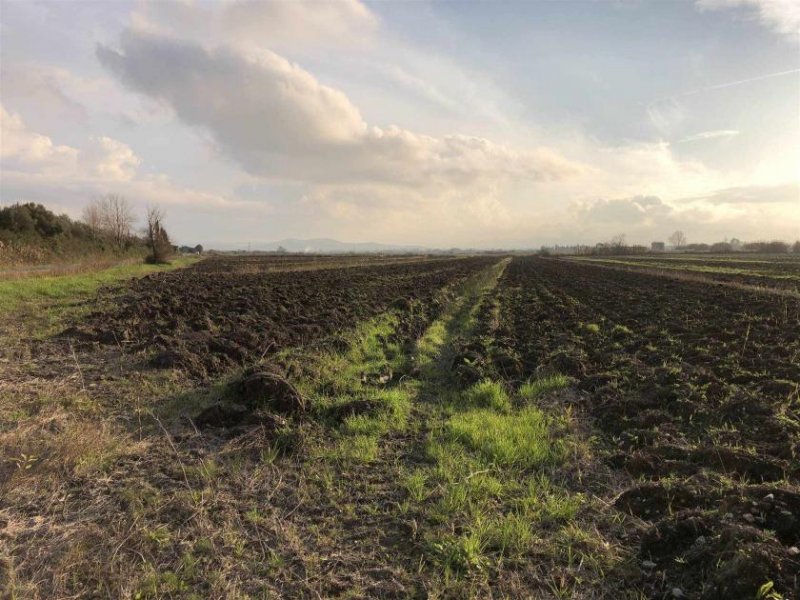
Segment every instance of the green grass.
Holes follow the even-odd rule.
[[[24,304],[68,300],[78,300],[89,296],[103,285],[129,278],[138,277],[154,272],[179,268],[197,261],[195,257],[183,257],[175,259],[170,265],[126,264],[91,272],[60,276],[32,277],[4,281],[0,281],[0,312],[7,312],[22,308]]]
[[[521,399],[526,400],[531,400],[550,392],[565,388],[569,385],[570,381],[569,377],[561,374],[545,377],[530,380],[520,387],[518,394]]]
[[[595,334],[599,334],[600,332],[600,326],[594,323],[584,324],[584,328],[587,332]]]
[[[488,379],[484,379],[464,392],[461,398],[460,406],[467,408],[479,408],[492,409],[496,411],[505,412],[511,408],[511,402],[507,393],[502,384]]]
[[[446,434],[450,440],[459,442],[481,455],[488,465],[495,465],[509,467],[535,468],[555,464],[564,454],[563,444],[553,436],[551,429],[553,421],[540,410],[534,407],[527,407],[514,414],[499,414],[491,410],[477,410],[453,415],[446,424]]]
[[[418,503],[423,502],[428,496],[427,486],[428,476],[424,470],[418,469],[404,476],[402,480],[402,484],[411,500]]]
[[[431,555],[436,563],[448,574],[460,575],[472,570],[481,570],[487,566],[488,560],[485,554],[485,543],[478,531],[470,531],[461,535],[449,534],[430,541]]]
[[[378,406],[374,414],[364,414],[354,415],[346,418],[341,431],[347,435],[362,435],[381,436],[393,431],[399,431],[405,428],[410,413],[411,405],[407,390],[398,388],[383,390],[376,390],[369,396],[378,402]]]
[[[408,425],[414,388],[409,384],[391,386],[378,381],[377,376],[400,369],[405,358],[401,346],[391,338],[399,322],[398,314],[390,312],[361,324],[344,337],[346,349],[339,352],[329,352],[298,358],[307,364],[314,363],[314,374],[298,382],[298,390],[311,400],[313,409],[322,420],[330,410],[346,406],[354,401],[367,400],[374,406],[367,411],[345,417],[341,423],[329,422],[332,443],[325,441],[317,445],[316,453],[319,458],[339,463],[373,462],[380,456],[381,448],[380,440],[390,433],[404,430]]]
[[[633,334],[633,331],[629,328],[620,324],[616,324],[612,330],[612,335],[616,337],[625,337]]]
[[[380,451],[378,444],[379,438],[374,435],[357,434],[344,439],[337,445],[332,454],[335,459],[346,462],[352,462],[365,463],[374,462],[379,457]]]
[[[587,499],[581,494],[572,494],[552,483],[548,477],[541,475],[536,477],[529,478],[524,488],[524,493],[520,498],[518,502],[519,509],[541,525],[548,525],[568,522],[575,518],[579,509]]]
[[[533,523],[529,515],[515,511],[507,513],[494,515],[485,523],[479,523],[485,548],[495,551],[505,556],[513,556],[522,554],[529,549],[533,538]]]

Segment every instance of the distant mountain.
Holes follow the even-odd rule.
[[[348,253],[352,252],[361,253],[391,252],[402,253],[422,252],[428,250],[420,246],[410,246],[386,244],[370,242],[362,242],[350,243],[327,238],[301,239],[287,238],[275,242],[229,243],[207,244],[210,249],[226,250],[276,251],[280,246],[289,252],[324,253]]]

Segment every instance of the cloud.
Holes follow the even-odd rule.
[[[257,0],[220,2],[150,2],[137,5],[131,16],[131,28],[137,32],[190,41],[205,47],[233,46],[245,50],[254,48],[274,51],[287,58],[310,64],[324,73],[328,82],[356,97],[358,105],[375,115],[372,120],[383,120],[390,115],[393,122],[407,118],[406,126],[425,120],[434,126],[466,119],[473,132],[486,131],[498,127],[515,130],[509,123],[509,112],[521,112],[522,106],[497,85],[493,74],[467,68],[465,63],[417,44],[397,33],[392,23],[383,22],[363,1],[339,0],[316,2],[283,1],[267,2]],[[429,10],[425,19],[427,27],[441,28]]]
[[[452,185],[466,187],[483,178],[501,179],[511,177],[533,180],[560,180],[578,174],[582,168],[549,149],[514,149],[482,138],[460,135],[428,136],[393,126],[369,126],[346,94],[322,84],[308,72],[271,51],[225,47],[210,50],[192,42],[181,41],[130,30],[122,36],[120,52],[101,45],[96,51],[99,59],[126,87],[167,104],[184,123],[209,131],[223,153],[254,175],[267,178],[290,179],[324,184],[366,182],[405,186]]]
[[[636,225],[651,225],[662,222],[673,214],[673,208],[656,196],[640,196],[627,198],[613,199],[599,199],[595,201],[576,205],[576,212],[579,219],[586,222],[612,223],[619,226]]]
[[[797,208],[797,214],[800,215],[800,182],[790,182],[778,185],[746,186],[734,187],[717,190],[709,194],[680,199],[684,202],[701,200],[714,205],[741,204],[795,204]]]
[[[784,184],[768,186],[746,186],[716,189],[704,194],[666,199],[653,195],[636,195],[629,197],[592,199],[571,203],[569,211],[574,241],[600,241],[618,233],[626,233],[630,242],[647,243],[655,239],[664,239],[673,229],[683,229],[693,240],[710,242],[726,238],[757,239],[767,234],[779,238],[791,239],[799,234],[797,216],[800,212],[800,183],[790,182]]]
[[[698,141],[702,141],[722,138],[727,139],[740,135],[740,131],[736,130],[713,130],[709,131],[705,131],[682,138],[674,143],[686,143]]]
[[[14,172],[27,172],[54,179],[76,178],[109,182],[130,181],[135,175],[141,161],[127,145],[117,140],[107,137],[90,137],[85,148],[79,149],[70,146],[54,144],[50,138],[28,129],[18,114],[10,113],[0,104],[0,130],[3,142],[0,146],[0,156],[4,176]]]
[[[32,168],[46,172],[61,171],[72,168],[77,162],[79,151],[68,146],[54,144],[50,138],[28,130],[19,115],[7,112],[4,107],[0,104],[0,133],[2,133],[2,144],[0,144],[0,157],[4,171],[15,168],[24,170]]]
[[[3,85],[3,95],[6,101],[11,98],[21,99],[28,105],[34,105],[43,111],[62,119],[68,119],[85,122],[89,116],[85,106],[68,95],[64,90],[71,82],[73,78],[68,71],[50,66],[28,63],[2,64],[0,71]]]
[[[272,2],[266,3],[260,0],[251,0],[230,4],[224,7],[220,20],[226,31],[242,36],[247,36],[262,40],[266,38],[275,47],[288,43],[299,43],[305,46],[340,45],[354,42],[354,33],[370,34],[377,28],[378,18],[359,0],[339,0],[335,2],[318,2],[311,5],[299,2]]]
[[[102,46],[97,49],[98,59],[129,88],[156,99],[171,107],[184,123],[208,128],[226,150],[255,170],[263,155],[276,152],[299,154],[324,146],[334,147],[346,144],[365,131],[366,127],[357,109],[341,92],[320,84],[312,75],[272,52],[260,50],[242,54],[230,48],[210,52],[195,44],[129,32],[123,38],[123,54]]]
[[[738,9],[756,12],[760,21],[766,26],[780,33],[785,34],[796,40],[800,29],[800,4],[795,0],[696,0],[696,5],[703,10],[723,10]]]
[[[195,190],[177,185],[164,175],[141,174],[138,169],[141,162],[132,149],[122,142],[108,137],[89,137],[82,148],[56,144],[49,137],[30,130],[18,115],[9,112],[0,104],[0,171],[0,196],[5,200],[17,202],[29,201],[55,205],[75,216],[79,216],[82,208],[91,198],[108,193],[121,193],[142,210],[146,204],[157,204],[180,212],[187,211],[186,218],[207,211],[225,211],[230,214],[233,210],[262,215],[269,211],[269,207],[252,203],[231,201],[221,196]],[[175,229],[187,239],[193,239],[191,218],[187,218]]]
[[[324,1],[311,3],[292,1],[265,2],[260,0],[245,0],[233,2],[214,3],[210,2],[155,2],[143,3],[132,13],[132,24],[138,31],[174,37],[191,35],[194,41],[216,44],[235,39],[237,44],[263,46],[286,50],[306,50],[335,47],[339,48],[362,45],[370,40],[380,21],[365,4],[357,0]]]
[[[141,161],[127,145],[117,140],[104,136],[90,138],[90,145],[80,155],[83,168],[95,178],[113,181],[129,181],[134,177]]]

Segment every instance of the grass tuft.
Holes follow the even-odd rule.
[[[511,409],[511,402],[505,389],[501,383],[486,379],[470,387],[462,396],[462,404],[464,407],[475,408],[492,409],[497,411],[505,412]]]
[[[570,381],[569,377],[561,374],[530,380],[519,389],[519,397],[525,400],[531,400],[550,392],[565,388],[569,385]]]
[[[516,466],[524,468],[535,468],[556,463],[564,454],[563,442],[554,439],[551,433],[552,420],[536,407],[528,407],[515,414],[499,414],[490,410],[479,410],[453,415],[447,423],[447,434],[450,440],[458,441],[481,455],[491,464],[501,466]]]

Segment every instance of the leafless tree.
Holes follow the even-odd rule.
[[[83,218],[85,222],[97,232],[105,233],[119,246],[123,246],[130,237],[135,219],[132,207],[123,196],[116,194],[108,194],[92,201],[84,210]]]
[[[83,212],[82,219],[92,230],[96,235],[102,232],[104,228],[102,210],[99,203],[99,200],[94,200],[84,208]]]
[[[611,238],[610,243],[609,241],[609,246],[613,248],[621,248],[625,246],[626,240],[626,234],[618,234]]]
[[[105,202],[107,209],[108,226],[112,236],[116,243],[121,246],[130,236],[135,219],[132,208],[125,198],[119,195],[112,194],[105,196]]]
[[[668,239],[673,246],[677,248],[685,246],[687,242],[687,238],[683,232],[677,229]]]
[[[148,245],[150,249],[150,254],[148,257],[148,261],[156,264],[161,263],[165,263],[172,253],[172,246],[167,233],[163,225],[165,217],[165,212],[160,208],[156,206],[147,208],[147,227],[146,232]]]

